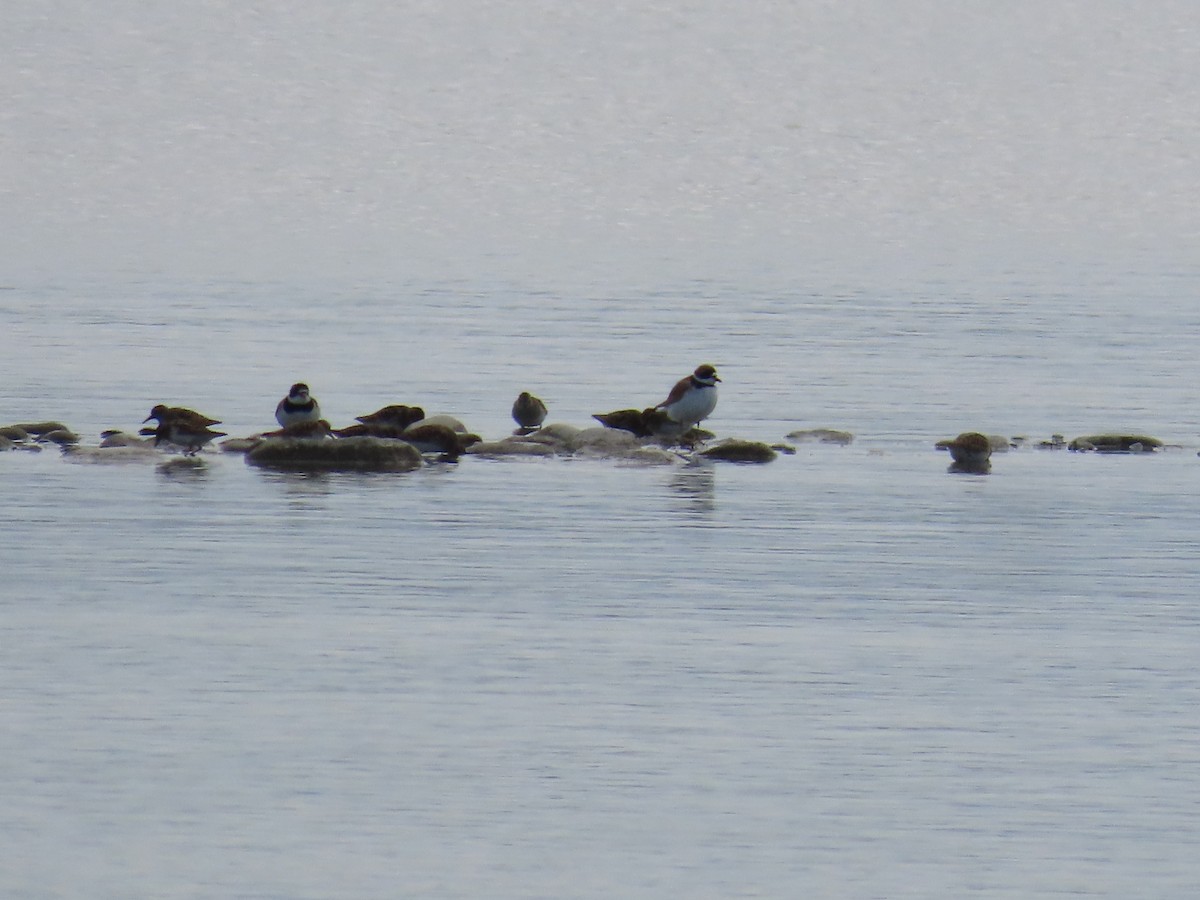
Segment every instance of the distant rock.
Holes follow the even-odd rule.
[[[840,445],[841,446],[849,445],[855,437],[851,432],[824,428],[817,428],[793,431],[787,435],[788,439],[800,443],[815,442]]]
[[[1070,442],[1069,449],[1076,452],[1125,453],[1145,453],[1154,452],[1163,446],[1163,442],[1155,438],[1143,435],[1114,433],[1092,435],[1076,438]]]

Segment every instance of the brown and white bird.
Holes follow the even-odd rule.
[[[167,415],[160,419],[154,433],[154,445],[158,446],[165,441],[183,449],[185,456],[196,456],[197,452],[213,439],[226,437],[226,432],[215,431],[203,422],[207,421],[203,415],[193,419],[189,416],[177,416]]]
[[[716,384],[721,381],[712,365],[705,364],[698,367],[693,374],[677,382],[666,399],[654,408],[664,411],[670,420],[685,429],[693,427],[712,413],[716,406],[718,395]]]
[[[287,396],[278,403],[275,414],[276,420],[283,429],[304,422],[315,422],[321,420],[321,412],[317,400],[310,395],[308,384],[297,383],[292,385]]]
[[[547,415],[547,406],[542,400],[528,392],[521,392],[512,407],[511,413],[514,420],[522,429],[535,429],[542,425]]]
[[[193,410],[180,407],[169,407],[164,404],[158,404],[152,408],[149,415],[143,420],[143,424],[152,420],[160,422],[165,418],[181,419],[203,427],[220,424],[220,420],[212,419]]]

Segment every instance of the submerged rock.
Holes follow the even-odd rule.
[[[823,428],[795,430],[786,437],[799,443],[812,442],[817,442],[844,446],[850,444],[855,437],[852,433],[845,431]]]
[[[746,463],[764,463],[772,461],[777,457],[776,451],[765,443],[733,439],[728,439],[712,447],[707,448],[697,453],[700,457],[712,460]]]
[[[353,437],[336,440],[305,438],[266,438],[246,454],[246,462],[253,466],[295,471],[342,471],[387,472],[410,471],[423,465],[422,455],[416,447],[402,440],[368,437]]]
[[[133,463],[162,460],[162,456],[149,441],[143,441],[137,444],[114,444],[89,447],[74,445],[64,447],[63,458],[69,462],[87,464],[104,464]]]
[[[1092,435],[1076,438],[1069,443],[1070,451],[1082,452],[1091,451],[1103,453],[1145,453],[1154,452],[1163,446],[1162,441],[1145,435],[1113,434]]]

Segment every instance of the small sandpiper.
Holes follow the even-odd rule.
[[[686,429],[693,427],[712,413],[716,406],[718,395],[716,384],[721,381],[712,365],[705,364],[698,367],[693,374],[677,382],[666,399],[654,408],[664,411],[671,421]]]
[[[226,433],[212,430],[205,424],[201,424],[205,417],[194,419],[187,417],[174,417],[168,416],[160,419],[154,434],[156,447],[165,441],[182,448],[186,456],[194,456],[205,444],[218,437],[224,437]]]
[[[321,412],[316,399],[310,395],[308,385],[301,383],[291,385],[288,396],[282,399],[277,406],[275,414],[276,420],[283,429],[304,422],[315,422],[321,420]]]
[[[162,423],[166,419],[185,421],[197,427],[205,427],[220,424],[220,420],[213,419],[190,409],[179,407],[169,407],[164,404],[157,404],[152,409],[149,415],[143,420],[143,424],[152,420]]]
[[[521,392],[512,407],[511,413],[514,420],[522,429],[535,429],[542,425],[547,415],[547,406],[542,400],[528,392]]]

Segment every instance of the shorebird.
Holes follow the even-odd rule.
[[[195,418],[180,416],[167,416],[159,419],[159,423],[154,433],[156,447],[165,441],[183,448],[185,455],[193,456],[206,444],[215,438],[225,436],[226,433],[212,430],[208,425],[202,423],[206,417]]]
[[[316,399],[310,395],[308,385],[300,382],[292,385],[287,396],[280,401],[276,408],[275,417],[280,426],[284,428],[304,422],[320,421],[321,417],[320,409]]]
[[[527,392],[521,392],[512,407],[511,413],[514,420],[522,429],[534,429],[542,425],[547,415],[547,408],[545,403],[540,399]]]
[[[143,424],[152,420],[157,421],[161,423],[164,419],[168,419],[185,421],[197,427],[208,427],[216,424],[220,424],[220,420],[213,419],[190,409],[179,407],[169,407],[164,404],[159,404],[153,407],[149,415],[143,420]]]
[[[664,411],[671,421],[682,427],[683,431],[693,427],[712,413],[716,406],[718,394],[716,384],[721,381],[712,365],[705,364],[698,367],[693,374],[677,382],[666,399],[654,408]]]

